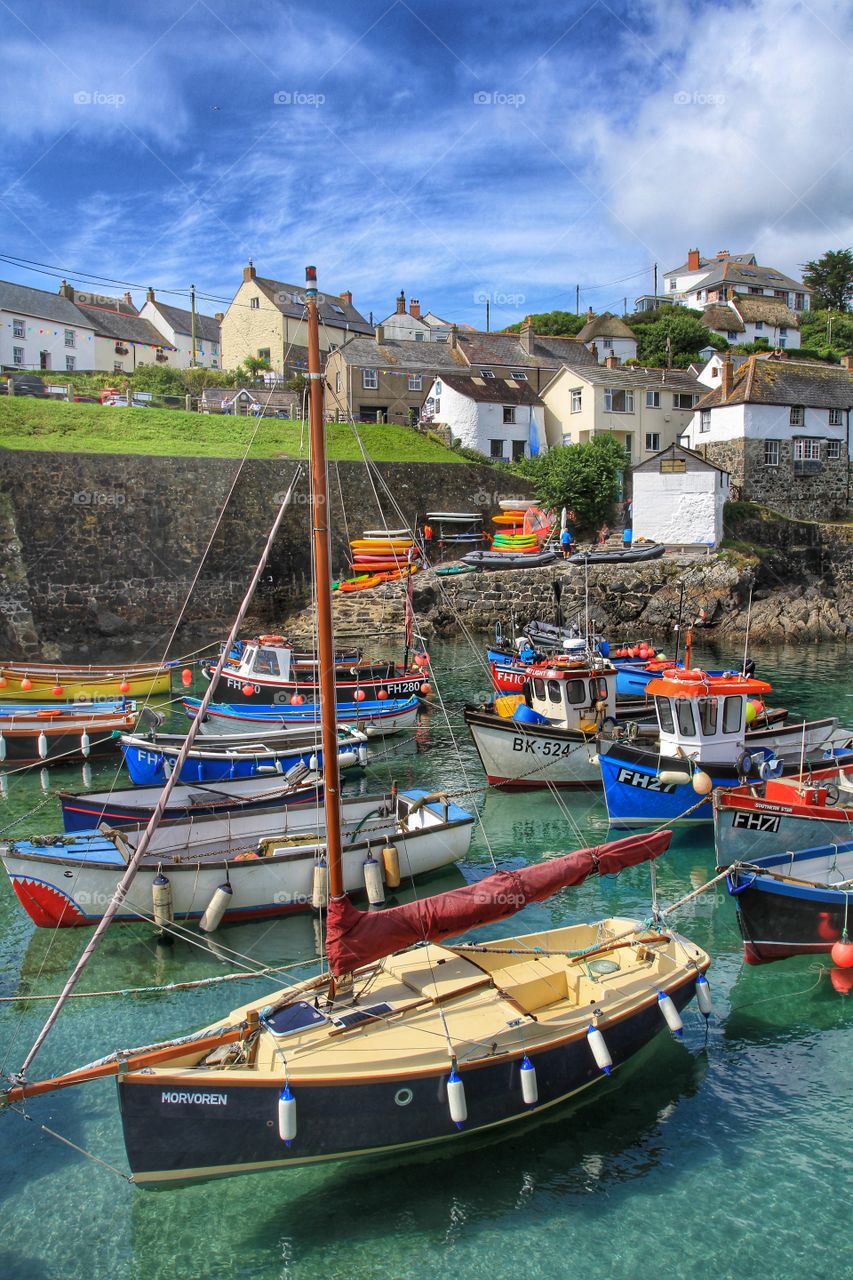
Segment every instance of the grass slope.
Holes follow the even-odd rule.
[[[256,426],[255,419],[190,413],[178,410],[117,408],[6,397],[0,399],[0,448],[52,452],[108,453],[143,455],[241,457]],[[366,424],[357,429],[369,457],[375,462],[461,462],[459,455],[414,430],[395,425]],[[294,458],[307,456],[308,430],[299,422],[280,419],[263,419],[249,456],[259,458]],[[329,459],[341,461],[362,459],[353,428],[348,424],[330,424],[326,430]]]

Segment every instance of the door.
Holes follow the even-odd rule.
[[[40,368],[43,370],[50,370],[50,352],[46,350],[40,351]]]

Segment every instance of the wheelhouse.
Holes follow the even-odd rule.
[[[647,693],[654,701],[660,736],[660,752],[662,756],[686,756],[709,763],[729,761],[744,746],[747,722],[746,709],[748,699],[769,693],[772,687],[766,682],[733,673],[715,677],[694,669],[670,669],[647,685]]]
[[[615,717],[615,668],[609,665],[593,666],[587,662],[574,660],[564,666],[547,664],[530,668],[527,685],[528,699],[533,710],[564,727],[588,732],[599,728],[606,717]]]

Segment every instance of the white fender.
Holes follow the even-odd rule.
[[[48,752],[48,740],[43,730],[38,737],[37,746],[39,758],[43,760],[47,758]]]
[[[680,1038],[683,1034],[683,1023],[680,1015],[670,996],[665,992],[658,992],[658,998],[659,1008],[668,1026],[675,1037]]]
[[[172,923],[174,918],[172,890],[170,880],[159,870],[152,882],[152,892],[153,914],[155,925],[161,929]]]
[[[233,888],[227,882],[218,886],[214,892],[200,921],[199,928],[205,932],[212,932],[217,929],[233,899]]]
[[[323,859],[315,863],[313,874],[312,897],[312,907],[316,910],[324,910],[328,902],[328,876],[327,865]]]
[[[520,1067],[520,1075],[523,1101],[529,1106],[535,1105],[538,1100],[538,1085],[535,1068],[529,1057],[525,1054]]]
[[[451,1120],[460,1129],[467,1119],[467,1105],[464,1086],[454,1064],[447,1085],[448,1102]]]
[[[278,1130],[280,1139],[289,1147],[297,1135],[296,1101],[287,1083],[280,1092],[278,1103]]]
[[[88,758],[90,754],[90,739],[88,733],[84,730],[81,734],[80,742],[81,748],[81,752],[84,758]]]
[[[712,1001],[710,985],[705,975],[700,973],[697,978],[695,988],[698,1007],[700,1011],[705,1018],[709,1017],[712,1011]]]
[[[610,1074],[612,1067],[612,1059],[601,1031],[590,1023],[587,1033],[588,1042],[597,1066],[606,1074]]]
[[[385,899],[384,887],[382,880],[382,870],[379,863],[369,854],[363,865],[363,874],[366,892],[371,906],[383,905]]]

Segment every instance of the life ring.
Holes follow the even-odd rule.
[[[699,669],[685,668],[670,668],[663,671],[663,678],[667,679],[678,680],[690,683],[699,683],[706,679],[705,673]]]
[[[48,708],[38,710],[37,715],[38,718],[55,718],[61,716],[62,712],[59,708],[52,709]]]
[[[261,644],[284,644],[284,637],[280,635],[263,635],[258,638]]]

